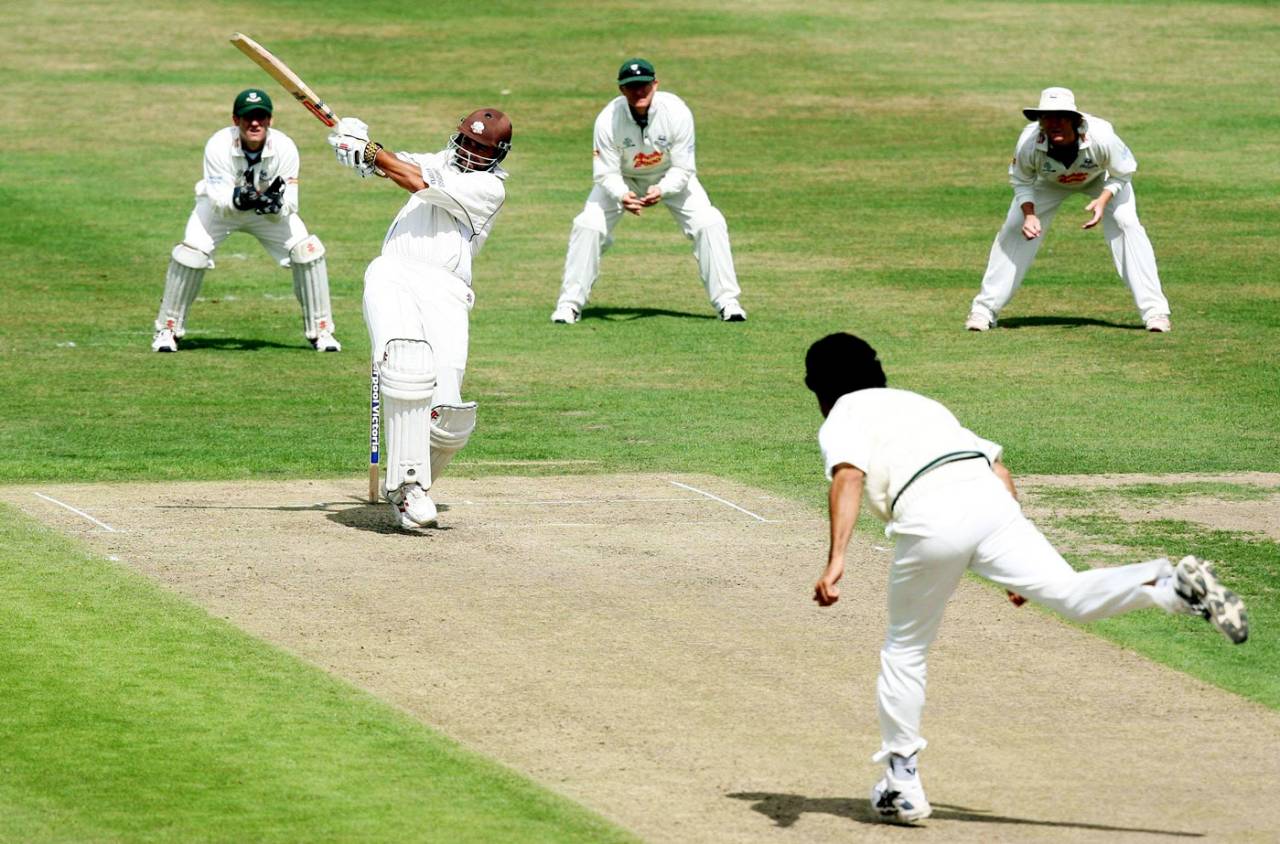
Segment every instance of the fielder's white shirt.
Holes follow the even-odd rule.
[[[1069,167],[1048,156],[1049,143],[1036,121],[1028,124],[1020,135],[1009,170],[1009,178],[1014,191],[1015,205],[1034,201],[1034,188],[1038,185],[1078,191],[1101,179],[1103,187],[1116,196],[1131,180],[1137,168],[1137,163],[1130,150],[1117,135],[1109,122],[1084,113],[1084,121],[1079,131],[1078,155]]]
[[[959,451],[980,451],[993,463],[1003,454],[1001,446],[978,436],[962,426],[950,411],[940,403],[911,391],[887,388],[871,388],[846,394],[837,401],[819,431],[818,437],[828,479],[832,478],[834,467],[847,463],[863,471],[865,475],[863,500],[875,515],[887,523],[892,519],[891,502],[920,469],[942,455]]]
[[[246,175],[250,165],[242,148],[239,129],[233,125],[217,131],[206,143],[204,154],[204,178],[195,185],[196,197],[207,197],[217,213],[224,215],[253,214],[257,212],[236,210],[232,203],[234,188],[247,185]],[[260,191],[265,190],[278,176],[284,178],[286,186],[282,199],[281,217],[298,212],[298,181],[300,158],[296,145],[287,135],[273,128],[268,128],[259,163],[252,168],[254,187]]]
[[[494,171],[467,172],[452,165],[453,153],[447,149],[433,154],[397,153],[397,157],[419,166],[428,187],[413,194],[391,223],[382,248],[382,255],[424,262],[447,270],[470,286],[472,279],[472,260],[480,251],[505,200],[504,181],[509,173],[498,166]]]
[[[694,119],[687,105],[676,95],[658,89],[648,111],[646,127],[642,129],[632,116],[625,97],[619,95],[602,110],[595,121],[593,175],[594,183],[600,186],[617,202],[630,190],[623,177],[649,180],[660,175],[658,186],[664,196],[683,191],[696,171]]]

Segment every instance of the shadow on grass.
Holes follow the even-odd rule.
[[[229,337],[187,337],[179,341],[179,352],[203,350],[236,351],[258,351],[264,349],[297,349],[315,353],[314,349],[305,343],[291,344],[284,344],[266,340]]]
[[[791,827],[806,813],[828,814],[865,824],[883,824],[875,815],[868,799],[846,798],[812,798],[791,794],[760,792],[738,792],[726,794],[730,798],[753,802],[751,809],[768,817],[779,827]],[[1203,833],[1119,826],[1081,822],[1032,820],[991,814],[985,811],[944,804],[933,803],[933,812],[930,821],[952,821],[1048,828],[1077,829],[1103,832],[1147,834],[1160,836],[1193,838],[1204,837]],[[1034,836],[1028,829],[1024,834]]]
[[[997,327],[1011,329],[1054,326],[1065,327],[1078,327],[1093,326],[1125,330],[1146,331],[1145,326],[1138,324],[1125,324],[1092,318],[1082,317],[1032,316],[1001,319]]]
[[[675,317],[689,319],[716,320],[720,318],[714,314],[692,313],[655,308],[639,307],[626,308],[590,307],[583,310],[581,314],[581,320],[598,319],[613,321],[626,321],[654,317]]]

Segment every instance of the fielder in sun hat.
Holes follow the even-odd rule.
[[[1039,105],[1034,108],[1023,108],[1023,115],[1030,120],[1038,120],[1043,113],[1050,112],[1060,112],[1071,113],[1081,116],[1081,112],[1077,109],[1073,92],[1069,89],[1061,87],[1052,87],[1044,89],[1041,93]]]

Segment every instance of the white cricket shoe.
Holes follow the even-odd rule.
[[[1146,330],[1155,333],[1167,333],[1171,331],[1171,322],[1168,315],[1157,315],[1146,320]]]
[[[736,300],[730,300],[720,307],[719,314],[722,321],[729,322],[744,322],[747,318],[746,312]]]
[[[310,341],[316,351],[323,352],[340,352],[342,348],[340,344],[329,330],[325,329],[321,329],[316,338]]]
[[[559,304],[552,313],[551,318],[551,323],[562,324],[576,324],[580,319],[580,312],[570,304]]]
[[[388,493],[388,498],[395,509],[399,527],[411,530],[438,526],[438,514],[437,507],[422,487],[416,483],[406,483],[396,490]]]
[[[1191,555],[1181,559],[1175,568],[1174,591],[1187,603],[1194,613],[1206,619],[1220,632],[1233,643],[1240,644],[1248,639],[1248,620],[1243,601],[1219,582],[1211,564]]]
[[[965,323],[965,329],[969,331],[985,332],[994,326],[995,322],[981,312],[974,311],[970,313]]]
[[[170,353],[178,351],[176,335],[171,328],[166,327],[156,332],[151,347],[154,352]]]
[[[932,809],[925,795],[920,779],[900,780],[893,778],[887,770],[885,774],[872,789],[870,799],[872,809],[880,820],[896,823],[911,824],[931,816]]]

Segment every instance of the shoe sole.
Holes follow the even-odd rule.
[[[906,809],[901,806],[901,792],[895,791],[885,791],[873,808],[881,821],[908,825],[928,818],[931,814],[931,806],[915,807],[908,803]]]
[[[1247,614],[1242,600],[1218,581],[1211,565],[1193,557],[1179,563],[1176,574],[1178,583],[1189,593],[1189,602],[1220,632],[1234,644],[1244,643],[1248,637],[1248,625]]]

